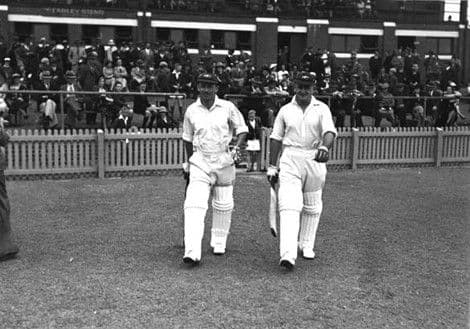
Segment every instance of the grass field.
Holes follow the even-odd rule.
[[[237,179],[233,224],[226,255],[218,258],[210,253],[207,224],[201,267],[186,269],[181,262],[183,250],[181,245],[183,178],[169,176],[98,180],[90,179],[63,181],[30,181],[8,182],[12,208],[12,225],[21,248],[20,257],[0,264],[0,328],[464,328],[468,327],[469,295],[469,253],[470,235],[469,218],[470,168],[414,169],[330,172],[324,194],[324,208],[316,244],[317,257],[314,261],[299,260],[294,272],[285,272],[278,265],[278,242],[270,235],[267,222],[268,186],[263,175],[240,175]]]

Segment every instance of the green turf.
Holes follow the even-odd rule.
[[[278,265],[278,242],[270,235],[267,222],[268,186],[263,176],[238,176],[235,192],[236,207],[226,256],[216,257],[209,252],[207,224],[201,267],[186,269],[182,263],[182,208],[184,183],[181,177],[145,177],[124,179],[16,182],[7,182],[12,204],[12,226],[22,251],[17,259],[0,263],[0,328],[465,328],[468,324],[468,276],[469,234],[468,203],[470,170],[465,168],[387,170],[331,172],[324,193],[324,208],[316,244],[317,257],[313,262],[299,259],[295,271],[286,274]]]

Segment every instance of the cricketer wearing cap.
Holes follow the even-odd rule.
[[[322,209],[322,191],[326,176],[326,163],[329,157],[329,151],[337,134],[330,110],[326,104],[317,100],[313,95],[315,79],[308,73],[302,73],[294,81],[295,95],[292,100],[281,108],[275,120],[270,142],[270,165],[267,173],[268,181],[274,185],[279,178],[280,248],[281,266],[292,269],[296,261],[298,247],[302,250],[304,258],[312,259],[316,256],[313,250],[317,230]],[[282,147],[282,154],[277,168],[277,162]]]
[[[189,160],[189,165],[184,167],[185,172],[189,170],[190,181],[187,188],[184,206],[184,233],[185,253],[183,259],[184,263],[194,265],[198,264],[201,258],[201,245],[204,229],[204,219],[208,206],[208,201],[211,189],[213,186],[213,197],[212,201],[213,213],[211,236],[211,244],[214,254],[220,255],[225,253],[227,238],[231,223],[231,216],[234,205],[233,198],[233,185],[235,178],[235,169],[234,162],[238,156],[239,146],[244,143],[248,130],[242,115],[233,103],[220,99],[216,95],[218,90],[216,78],[211,74],[204,73],[198,76],[197,83],[199,98],[188,107],[184,116],[183,129],[183,139],[187,156]],[[237,136],[237,144],[233,150],[229,150],[229,144],[232,139],[234,130]]]

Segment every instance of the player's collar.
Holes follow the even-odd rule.
[[[217,95],[215,95],[214,103],[210,109],[207,110],[211,110],[213,109],[217,106],[221,106],[221,102],[220,97],[219,99]],[[203,108],[206,108],[202,103],[200,99],[200,97],[198,97],[197,102],[196,100],[197,105]]]
[[[316,100],[316,99],[312,94],[311,99],[311,100],[308,106],[306,107],[308,108],[312,106],[312,105]],[[296,105],[296,106],[300,108],[300,106],[297,102],[296,100],[296,96],[293,97],[291,102]]]

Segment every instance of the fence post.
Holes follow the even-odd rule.
[[[260,143],[261,148],[259,160],[260,161],[258,171],[261,171],[265,169],[265,162],[266,144],[266,131],[263,127],[261,130]]]
[[[103,178],[105,177],[105,171],[104,150],[104,132],[102,129],[98,129],[97,132],[97,143],[98,159],[97,163],[98,171],[98,178],[102,179]]]
[[[435,156],[435,163],[436,167],[440,167],[442,162],[443,141],[443,129],[441,128],[436,128],[436,137]]]
[[[64,95],[62,93],[59,95],[60,99],[60,105],[61,121],[61,128],[63,131],[64,127],[64,118],[65,120],[64,113]]]
[[[359,140],[360,136],[359,133],[359,129],[353,127],[352,132],[352,137],[351,166],[352,170],[356,170],[357,168],[357,164],[359,153]]]

